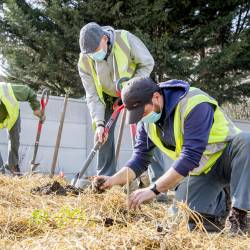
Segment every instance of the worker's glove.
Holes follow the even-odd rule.
[[[119,79],[116,83],[116,90],[118,94],[119,96],[123,88],[125,88],[128,84],[129,78],[127,77],[123,77]]]
[[[121,83],[122,89],[128,86],[128,81],[124,81]]]
[[[104,123],[98,123],[96,124],[97,128],[96,126],[95,137],[95,141],[98,141],[102,143],[103,144],[107,141],[108,135],[105,131],[105,128]]]
[[[46,119],[46,117],[44,113],[43,111],[42,113],[42,111],[38,109],[34,111],[34,115],[38,117],[41,122],[44,123]]]

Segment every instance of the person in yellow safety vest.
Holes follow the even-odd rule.
[[[21,123],[19,105],[19,101],[28,101],[34,113],[34,115],[38,117],[43,121],[45,120],[45,116],[42,113],[40,109],[40,102],[37,100],[36,95],[31,88],[26,85],[22,85],[12,84],[4,82],[0,82],[0,129],[6,128],[8,133],[8,137],[9,141],[7,162],[5,165],[0,153],[0,172],[5,174],[5,170],[9,170],[12,174],[16,175],[20,175],[19,161],[19,157],[18,152],[20,141],[19,143],[21,128]]]
[[[109,134],[109,136],[105,135],[104,130],[105,123],[111,115],[112,111],[112,106],[114,99],[118,97],[116,89],[116,82],[120,79],[124,77],[132,78],[138,76],[149,76],[153,69],[154,65],[154,61],[150,53],[140,39],[126,30],[115,30],[109,26],[101,26],[96,23],[92,22],[86,25],[81,29],[79,41],[81,52],[79,57],[78,66],[79,72],[86,94],[87,103],[93,123],[96,128],[95,132],[96,136],[103,144],[98,153],[97,165],[98,175],[113,175],[116,171],[114,140],[114,125]],[[165,172],[162,162],[162,156],[160,152],[156,150],[155,155],[155,160],[151,163],[158,167],[150,168],[158,170],[150,172],[153,182]]]
[[[150,187],[137,190],[130,195],[129,206],[135,208],[145,201],[153,199],[161,192],[165,192],[172,188],[176,188],[176,199],[180,201],[186,201],[191,208],[203,215],[205,228],[209,231],[215,231],[224,226],[220,224],[220,218],[226,215],[226,207],[224,187],[230,184],[232,207],[228,219],[231,234],[241,234],[247,232],[247,212],[250,208],[250,133],[245,133],[236,127],[219,106],[216,100],[200,89],[192,87],[186,82],[179,80],[171,80],[157,85],[149,78],[138,77],[128,81],[128,86],[122,90],[122,99],[128,111],[128,123],[139,122],[133,156],[120,171],[111,177],[103,176],[95,178],[103,178],[105,181],[100,188],[104,189],[127,182],[127,178],[131,181],[148,167],[151,157],[151,151],[155,146],[159,148],[174,161],[170,169]],[[190,217],[189,226],[193,230],[197,225]]]

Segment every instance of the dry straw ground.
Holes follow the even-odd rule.
[[[140,211],[127,211],[126,202],[126,195],[122,192],[121,188],[115,188],[103,194],[92,194],[89,190],[77,196],[73,195],[62,196],[54,195],[34,195],[29,191],[33,188],[53,181],[46,177],[37,176],[33,177],[12,178],[4,176],[0,176],[0,228],[1,230],[0,249],[97,249],[231,249],[250,249],[250,236],[230,238],[227,234],[208,234],[204,232],[196,232],[190,233],[185,226],[185,221],[187,216],[190,212],[185,205],[181,205],[180,211],[177,216],[170,217],[166,206],[161,204],[155,203],[147,204],[142,206]]]

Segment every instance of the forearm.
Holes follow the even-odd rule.
[[[40,103],[37,99],[37,95],[36,94],[29,86],[25,85],[19,85],[13,84],[12,87],[14,94],[17,100],[23,102],[28,101],[33,111],[40,109]]]
[[[99,101],[99,97],[98,99],[97,97],[95,101],[93,98],[88,98],[88,97],[86,98],[87,102],[87,106],[89,110],[90,115],[92,120],[92,122],[98,123],[100,121],[104,122],[105,120],[105,107],[103,103]]]
[[[134,77],[149,77],[153,69],[153,64],[147,64],[141,65],[141,64],[139,65],[138,63],[137,67]]]
[[[94,81],[92,76],[84,72],[79,68],[79,74],[81,78],[82,83],[85,90],[87,103],[90,114],[92,121],[96,122],[99,121],[104,121],[105,113],[105,107],[104,105],[100,99],[97,92]]]
[[[174,187],[179,183],[180,183],[184,176],[180,175],[175,169],[171,167],[168,171],[155,182],[156,184],[157,190],[160,192],[166,192],[170,189]]]
[[[132,181],[136,178],[135,172],[130,168],[128,167],[124,167],[117,172],[117,173],[110,177],[111,178],[112,186],[115,185],[123,185],[127,183],[128,182],[130,183]]]
[[[129,159],[125,165],[126,166],[132,169],[136,175],[136,177],[139,177],[143,172],[147,171],[148,167],[148,166],[151,162],[151,161],[153,154],[153,150],[155,146],[148,136],[142,123],[137,124],[137,130],[135,138],[135,145],[134,145],[132,157]]]
[[[131,48],[131,56],[134,61],[136,64],[136,71],[134,77],[149,77],[153,69],[154,65],[154,60],[152,56],[142,41],[137,37],[130,33],[128,35],[128,40],[130,44]]]

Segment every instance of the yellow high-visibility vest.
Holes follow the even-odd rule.
[[[157,147],[173,160],[175,160],[179,157],[182,150],[184,130],[184,123],[186,118],[193,108],[199,104],[205,102],[213,104],[215,107],[213,124],[209,134],[208,143],[199,163],[199,164],[191,173],[191,175],[198,175],[209,172],[216,161],[220,157],[228,143],[234,136],[242,131],[235,126],[218,105],[217,101],[206,93],[197,88],[191,87],[189,91],[185,97],[179,102],[176,108],[174,116],[174,134],[176,145],[175,151],[169,149],[164,146],[159,137],[157,133],[156,125],[153,123],[148,125],[144,123],[145,128],[148,133],[149,137]]]
[[[0,124],[0,128],[6,128],[10,131],[11,129],[14,125],[19,115],[19,104],[13,92],[13,90],[10,83],[0,82],[0,101],[4,104],[8,114],[5,120],[1,123]]]
[[[116,30],[115,32],[116,38],[114,44],[113,50],[112,52],[114,55],[115,62],[118,68],[113,70],[117,70],[118,78],[117,80],[123,77],[127,77],[130,78],[134,75],[136,68],[136,64],[132,60],[130,54],[131,47],[130,47],[127,36],[128,32],[124,30]],[[78,63],[79,66],[82,70],[91,74],[95,83],[96,89],[99,97],[103,104],[105,105],[105,104],[103,96],[103,91],[101,83],[101,80],[96,72],[95,67],[95,63],[93,59],[88,56],[81,53],[80,54],[80,55]]]

